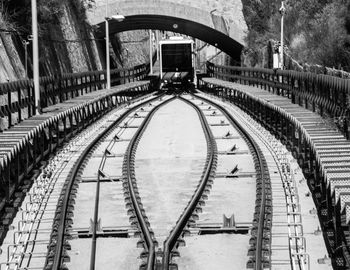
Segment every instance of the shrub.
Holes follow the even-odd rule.
[[[300,62],[307,62],[311,64],[318,64],[340,68],[350,71],[350,2],[342,0],[285,0],[287,11],[285,17],[285,44],[290,48],[291,56]],[[248,27],[250,31],[247,37],[247,46],[253,50],[258,50],[271,39],[280,40],[280,29],[281,17],[279,13],[280,1],[270,0],[243,0],[244,9],[243,10]]]

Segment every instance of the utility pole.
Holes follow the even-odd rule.
[[[150,70],[150,75],[153,75],[153,48],[152,31],[150,28],[149,33],[149,54]]]
[[[110,58],[110,50],[109,45],[110,41],[109,34],[109,21],[111,20],[115,20],[118,22],[122,22],[125,18],[124,16],[119,14],[113,15],[109,17],[108,10],[108,0],[106,0],[105,17],[105,30],[106,50],[106,82],[107,80],[106,88],[109,89],[111,88],[111,77]]]
[[[32,16],[32,24],[33,46],[33,78],[34,82],[35,104],[35,114],[38,115],[40,114],[40,95],[39,74],[39,55],[38,36],[38,32],[37,11],[37,0],[31,0]]]
[[[159,61],[159,65],[160,77],[162,77],[161,70],[162,68],[161,59],[162,61],[161,56],[161,49],[159,45],[159,30],[156,30],[156,40],[157,56],[157,60]]]
[[[284,4],[284,0],[282,0],[281,3],[281,8],[279,10],[281,14],[281,52],[280,50],[281,56],[280,55],[281,62],[281,68],[283,71],[284,67],[284,16],[286,12],[286,9]]]
[[[107,83],[106,88],[109,89],[111,88],[111,79],[110,68],[110,64],[109,39],[109,24],[108,19],[109,21],[108,12],[108,0],[106,0],[105,17],[105,26],[106,34],[105,32],[106,50],[106,69]]]
[[[29,41],[25,40],[23,40],[23,43],[25,51],[25,77],[27,80],[28,76],[28,49]]]

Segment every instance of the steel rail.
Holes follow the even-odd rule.
[[[195,95],[198,98],[218,108],[229,121],[232,125],[236,127],[246,139],[248,141],[255,153],[254,153],[258,159],[258,165],[260,169],[261,179],[261,200],[259,212],[258,228],[257,235],[257,240],[255,252],[255,263],[254,270],[260,270],[264,269],[263,260],[263,245],[264,229],[266,201],[267,194],[266,191],[266,179],[269,179],[269,174],[265,170],[266,166],[264,163],[264,158],[263,154],[258,145],[252,137],[239,122],[235,120],[227,110],[222,106],[206,98]]]
[[[158,109],[171,101],[175,99],[175,97],[173,97],[156,106],[151,110],[135,133],[130,142],[126,152],[124,160],[126,165],[127,180],[128,188],[130,194],[130,198],[133,206],[140,230],[141,230],[143,239],[144,239],[147,247],[148,255],[147,254],[146,270],[153,270],[155,263],[155,247],[154,240],[151,234],[149,225],[147,224],[146,217],[141,208],[141,201],[138,197],[136,189],[137,189],[136,180],[134,172],[134,159],[137,146],[140,139],[142,135],[146,129],[150,121]]]
[[[213,170],[215,166],[216,160],[217,149],[215,140],[208,123],[203,113],[198,106],[187,100],[181,97],[178,98],[188,104],[195,109],[198,115],[206,138],[208,147],[207,160],[206,166],[201,180],[196,190],[189,203],[180,217],[175,226],[168,237],[164,243],[163,251],[162,266],[162,270],[168,270],[170,262],[170,254],[187,223],[195,209],[201,197]]]
[[[54,242],[56,247],[53,259],[46,258],[46,269],[59,270],[61,269],[62,259],[66,237],[66,219],[68,211],[71,192],[76,178],[79,174],[80,169],[82,166],[86,158],[100,140],[115,128],[115,126],[120,124],[131,112],[159,98],[157,97],[146,101],[139,104],[134,107],[129,109],[122,114],[113,124],[108,127],[91,142],[83,151],[75,163],[68,176],[66,182],[66,187],[65,192],[62,199],[61,211],[59,214],[60,218],[56,229],[54,225],[53,231],[57,231],[57,240],[52,241],[52,236],[50,243]],[[52,267],[48,265],[52,260]]]

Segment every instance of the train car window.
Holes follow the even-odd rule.
[[[186,71],[192,68],[191,45],[192,44],[163,44],[162,47],[162,56],[163,70],[164,72],[171,71]]]

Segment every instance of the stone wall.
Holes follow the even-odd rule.
[[[0,35],[0,83],[3,82],[12,81],[16,80],[20,78],[25,78],[25,74],[24,63],[21,58],[15,44],[17,40],[16,36],[11,32],[2,32]]]
[[[209,0],[203,1],[181,0],[109,0],[108,17],[118,13],[125,16],[143,14],[148,14],[172,16],[194,21],[215,29],[231,37],[241,44],[245,45],[245,38],[247,31],[247,26],[245,22],[242,10],[243,8],[241,0]],[[106,15],[106,0],[96,0],[96,5],[88,14],[89,22],[94,25],[101,23]]]

